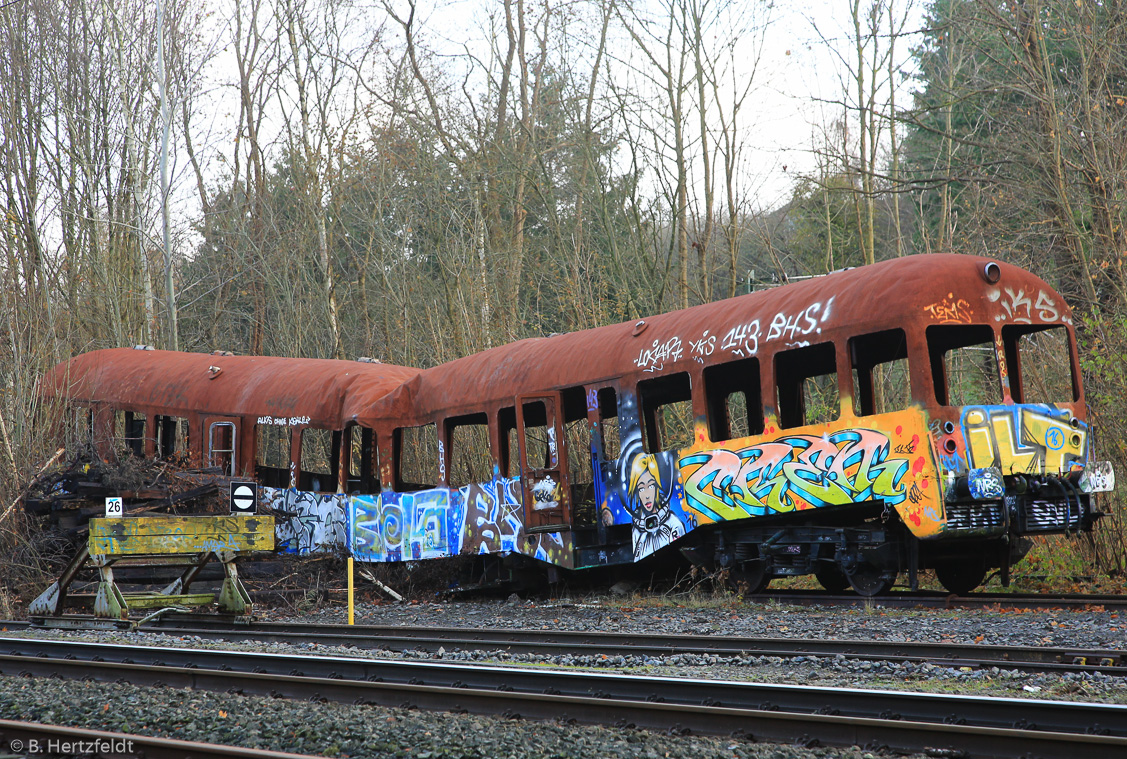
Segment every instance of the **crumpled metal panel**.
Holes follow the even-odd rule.
[[[64,398],[78,404],[97,402],[177,416],[194,413],[299,419],[296,423],[340,429],[359,409],[417,374],[418,370],[394,365],[333,360],[248,356],[232,356],[123,348],[99,350],[77,356],[51,370],[44,378],[40,391],[45,398]],[[345,399],[356,393],[346,413]]]

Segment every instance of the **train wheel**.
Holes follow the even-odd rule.
[[[944,588],[953,594],[964,595],[972,591],[982,584],[987,571],[984,563],[971,561],[967,562],[943,564],[936,566],[934,570],[937,578]]]
[[[734,590],[751,594],[762,593],[768,586],[772,577],[766,572],[766,563],[761,560],[748,560],[731,567],[728,574],[729,582]]]
[[[879,595],[887,592],[893,585],[897,576],[897,571],[882,569],[867,563],[863,563],[856,566],[852,571],[846,572],[846,576],[850,585],[860,595],[868,597]]]
[[[844,591],[850,584],[849,579],[839,566],[835,564],[824,564],[815,573],[815,577],[823,588],[827,591],[833,593],[839,593]]]

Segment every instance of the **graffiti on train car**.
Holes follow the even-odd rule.
[[[498,478],[491,482],[468,485],[458,489],[437,488],[409,493],[384,492],[377,496],[351,496],[348,508],[349,544],[355,559],[373,562],[418,560],[466,554],[517,552],[561,566],[572,567],[571,542],[559,533],[524,534],[519,480]]]
[[[452,502],[449,491],[441,488],[408,493],[384,492],[377,496],[353,496],[350,501],[351,550],[356,558],[366,561],[393,561],[416,560],[456,555],[460,546],[460,519],[456,499]]]
[[[461,490],[466,505],[465,526],[462,535],[466,552],[482,554],[519,551],[518,539],[523,529],[521,506],[520,483],[518,479],[498,479],[486,483],[469,485]]]
[[[898,510],[917,536],[936,535],[942,528],[943,512],[926,430],[916,411],[906,411],[887,416],[893,429],[843,428],[820,435],[796,434],[753,444],[735,442],[704,451],[645,453],[642,448],[635,398],[624,393],[619,409],[623,440],[620,460],[602,464],[603,501],[600,509],[605,524],[631,524],[635,559],[642,558],[702,524],[837,505],[879,500]]]
[[[1028,405],[971,406],[964,409],[961,420],[968,466],[975,468],[995,467],[1006,473],[1063,473],[1082,467],[1086,458],[1087,425],[1077,420],[1074,428],[1072,415],[1069,411],[1042,404]]]
[[[656,373],[679,361],[686,355],[685,346],[689,347],[688,356],[702,364],[703,357],[712,355],[718,349],[739,357],[749,357],[757,354],[762,342],[785,341],[790,345],[809,345],[807,338],[821,333],[823,324],[831,318],[835,295],[824,302],[818,301],[792,312],[777,311],[765,327],[759,318],[730,327],[722,336],[707,329],[697,337],[683,338],[679,336],[655,339],[647,346],[641,348],[632,363],[644,372]]]
[[[282,552],[301,555],[334,551],[343,548],[347,539],[346,512],[347,495],[322,493],[265,487],[260,487],[260,502],[275,513],[275,534],[277,549]]]
[[[646,453],[643,446],[636,395],[629,393],[620,395],[618,409],[621,440],[620,455],[616,461],[602,462],[600,466],[603,499],[599,509],[604,524],[631,524],[633,554],[636,561],[649,555],[685,534],[696,526],[693,517],[684,511],[684,490],[676,463],[677,453],[673,451]]]
[[[923,310],[939,323],[970,324],[973,320],[973,310],[969,303],[963,298],[957,298],[950,291],[944,298],[923,308]]]
[[[987,295],[989,301],[1001,304],[1003,312],[995,316],[996,321],[1006,321],[1022,324],[1032,324],[1035,318],[1041,322],[1062,322],[1069,325],[1073,321],[1065,314],[1065,310],[1051,294],[1042,289],[1037,291],[1036,295],[1019,288],[1002,287],[991,290]]]
[[[893,455],[889,437],[875,429],[847,429],[824,435],[793,435],[735,450],[719,449],[685,456],[679,461],[689,507],[700,515],[701,521],[710,522],[881,499],[892,507],[908,499],[908,489],[905,478],[911,467],[910,456]]]

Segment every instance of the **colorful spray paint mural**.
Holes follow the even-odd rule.
[[[642,558],[667,545],[685,534],[686,530],[685,522],[673,509],[673,498],[679,502],[683,492],[680,486],[678,473],[661,457],[653,455],[642,455],[635,458],[630,470],[627,494],[632,512],[632,546],[635,560]]]
[[[685,534],[696,526],[694,518],[684,510],[684,493],[675,451],[647,454],[643,448],[637,401],[633,394],[622,394],[618,400],[618,416],[621,449],[618,461],[600,462],[600,515],[605,525],[630,524],[634,560],[646,557]]]
[[[1087,425],[1078,421],[1072,426],[1072,413],[1047,405],[1021,405],[1017,406],[975,406],[964,409],[961,420],[968,465],[972,468],[996,467],[1004,473],[1065,473],[1082,467],[1086,460]]]
[[[344,548],[347,536],[346,523],[346,507],[348,496],[341,494],[318,493],[288,489],[260,487],[260,502],[275,514],[275,537],[277,549],[282,552],[301,555],[339,550]]]
[[[910,467],[909,458],[891,455],[892,447],[887,436],[874,429],[848,429],[821,436],[797,435],[734,450],[720,449],[684,457],[680,461],[691,508],[709,522],[882,499],[889,505],[896,505],[908,499],[905,479]]]
[[[564,567],[572,566],[571,539],[560,533],[526,533],[521,515],[520,480],[498,478],[488,483],[470,485],[457,489],[439,488],[409,493],[385,493],[375,496],[352,496],[348,505],[348,544],[356,560],[375,562],[417,560],[464,554],[519,553]]]
[[[877,429],[847,428],[819,435],[787,435],[771,441],[742,446],[737,440],[729,447],[688,453],[678,461],[687,503],[698,524],[878,500],[898,509],[914,533],[921,536],[939,532],[942,516],[937,484],[928,463],[930,454],[923,429],[913,414],[889,415],[895,427],[893,437]]]

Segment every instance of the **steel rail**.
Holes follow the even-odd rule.
[[[1066,608],[1081,609],[1097,606],[1120,609],[1127,608],[1127,595],[1095,594],[1065,594],[1051,595],[1031,593],[984,592],[958,595],[937,591],[899,591],[871,597],[865,597],[850,593],[835,593],[813,590],[787,589],[748,595],[744,600],[750,603],[778,602],[783,604],[903,608],[986,608],[998,606],[1003,608],[1048,609]]]
[[[934,664],[945,667],[998,668],[1037,672],[1099,672],[1109,675],[1127,676],[1127,650],[1050,646],[1045,647],[830,639],[826,640],[759,637],[617,633],[486,628],[456,628],[413,626],[358,626],[296,623],[254,623],[233,625],[224,621],[197,616],[190,619],[169,617],[139,630],[219,640],[247,640],[295,644],[312,643],[328,646],[354,646],[358,648],[436,652],[440,649],[502,651],[512,654],[669,656],[683,653],[710,656],[840,657],[855,660]]]
[[[0,668],[6,675],[39,660],[70,661],[79,667],[93,663],[119,663],[181,670],[194,669],[318,678],[491,690],[505,688],[524,693],[555,693],[574,696],[592,695],[687,705],[710,705],[866,717],[887,714],[906,720],[938,722],[962,719],[968,724],[1000,728],[1035,725],[1044,730],[1077,733],[1100,731],[1127,739],[1127,705],[932,694],[889,690],[832,688],[689,678],[649,677],[612,673],[412,660],[385,660],[350,657],[282,654],[209,649],[175,648],[0,637]]]
[[[108,759],[143,756],[147,759],[199,759],[209,757],[243,759],[321,759],[318,755],[299,754],[156,737],[147,735],[129,734],[32,722],[26,722],[0,719],[0,748],[27,755],[94,755]]]
[[[252,695],[322,700],[615,725],[631,725],[660,730],[746,735],[758,740],[824,745],[884,747],[906,751],[934,749],[976,757],[1021,757],[1031,753],[1049,759],[1073,759],[1078,752],[1100,759],[1123,756],[1127,749],[1127,708],[1115,705],[938,696],[898,692],[856,691],[663,678],[634,678],[618,675],[409,663],[393,663],[339,658],[248,656],[243,667],[228,669],[215,658],[181,666],[6,655],[0,657],[2,674],[117,680],[135,684],[231,691]],[[275,669],[300,664],[306,671],[330,664],[328,676],[293,670],[293,674],[276,674],[261,666],[273,658]],[[398,677],[392,681],[373,682],[377,672]],[[153,655],[169,658],[177,652],[160,648]],[[134,654],[137,647],[116,647]],[[114,647],[98,644],[104,654]],[[201,654],[200,650],[187,649],[184,654]],[[1000,719],[1013,724],[987,724]]]

